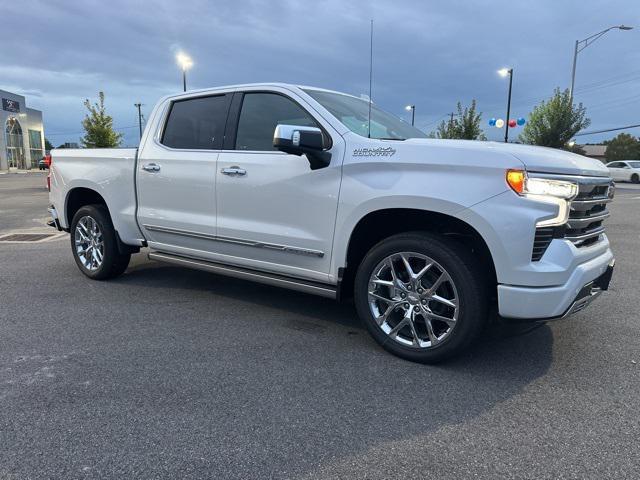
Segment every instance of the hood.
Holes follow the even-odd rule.
[[[481,141],[453,140],[411,139],[405,142],[410,143],[435,145],[439,144],[443,146],[447,144],[453,147],[461,147],[467,150],[475,150],[485,156],[492,151],[498,154],[507,154],[514,157],[524,164],[527,171],[534,172],[589,176],[609,177],[610,173],[607,168],[601,161],[558,149],[535,146],[517,144]]]

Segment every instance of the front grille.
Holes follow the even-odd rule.
[[[578,182],[579,192],[577,196],[571,203],[569,217],[567,224],[561,227],[540,227],[536,229],[532,253],[531,261],[539,261],[554,238],[564,238],[574,243],[576,247],[581,248],[597,243],[605,231],[603,221],[610,215],[606,205],[612,201],[615,187],[612,181],[606,177],[585,177],[558,175],[548,175],[540,174],[540,177]]]
[[[614,192],[613,182],[608,178],[583,177],[578,181],[579,187],[579,194],[571,203],[569,218],[565,231],[565,238],[571,241],[579,248],[588,246],[598,242],[601,235],[605,230],[603,222],[610,215],[606,204],[612,201]]]

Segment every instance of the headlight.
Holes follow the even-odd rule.
[[[536,227],[564,225],[567,222],[569,214],[570,201],[576,197],[578,193],[578,185],[573,182],[540,178],[529,178],[523,170],[508,170],[506,176],[506,180],[509,185],[518,195],[547,203],[552,203],[558,206],[558,210],[557,214],[554,218],[538,221]]]
[[[529,178],[523,170],[509,170],[506,177],[508,185],[518,194],[522,196],[535,195],[548,196],[570,200],[576,197],[578,193],[578,188],[577,184],[567,181],[555,180],[539,178]]]

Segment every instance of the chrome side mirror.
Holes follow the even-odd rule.
[[[323,150],[324,144],[323,135],[321,129],[315,127],[288,125],[277,125],[274,132],[273,145],[275,149],[294,155],[306,155],[313,170],[325,167],[329,165],[331,157],[330,153]]]

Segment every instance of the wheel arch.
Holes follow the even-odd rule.
[[[110,215],[109,209],[106,201],[102,195],[95,190],[87,187],[75,187],[70,189],[66,196],[64,210],[67,227],[70,228],[74,216],[77,211],[84,206],[94,204],[99,204],[105,206]]]
[[[491,285],[497,285],[495,263],[489,247],[478,231],[470,224],[452,215],[439,212],[412,208],[386,208],[369,212],[358,221],[351,232],[347,246],[344,265],[341,269],[341,275],[339,298],[348,298],[352,296],[356,270],[367,252],[375,245],[382,240],[396,234],[412,231],[426,231],[447,236],[470,249],[479,259],[488,275]]]
[[[94,189],[82,186],[71,188],[66,196],[65,205],[65,213],[68,229],[70,232],[73,218],[79,209],[88,205],[103,205],[114,228],[118,251],[122,254],[132,253],[136,253],[140,250],[138,246],[129,245],[124,243],[121,238],[117,226],[114,221],[108,205],[106,201],[102,195]]]

